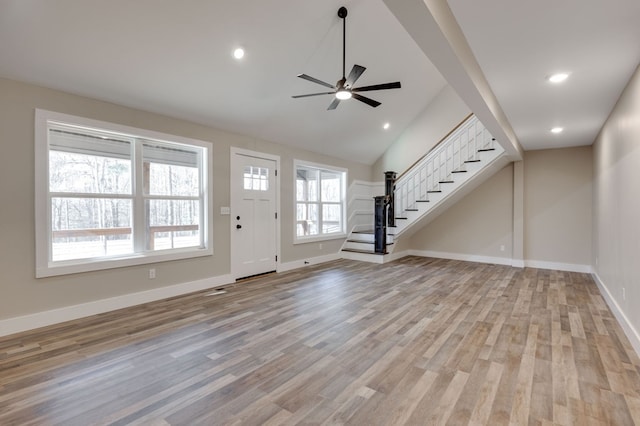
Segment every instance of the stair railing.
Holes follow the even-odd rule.
[[[394,201],[394,208],[396,216],[410,210],[417,210],[417,202],[429,202],[429,194],[441,192],[441,185],[453,182],[453,174],[465,172],[465,164],[479,161],[477,151],[493,149],[494,140],[489,132],[475,116],[471,115],[461,123],[444,138],[421,159],[401,175],[395,182]]]

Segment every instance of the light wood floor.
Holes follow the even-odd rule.
[[[582,274],[411,257],[382,266],[343,260],[295,271],[254,279],[226,287],[227,294],[213,295],[202,292],[114,312],[0,339],[0,425],[60,424],[249,425],[305,424],[410,425],[543,425],[640,424],[640,362],[589,275]]]

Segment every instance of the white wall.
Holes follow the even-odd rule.
[[[619,317],[637,350],[640,351],[640,340],[637,335],[640,328],[640,311],[637,307],[640,303],[640,66],[632,77],[594,143],[594,153],[593,166],[594,171],[593,228],[593,264],[596,276],[605,290],[605,294],[619,311]]]

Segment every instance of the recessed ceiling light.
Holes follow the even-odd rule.
[[[244,56],[245,52],[243,48],[237,47],[233,52],[233,54],[234,58],[238,59],[242,59]]]
[[[388,123],[384,123],[383,128],[385,130],[386,130],[390,127],[390,123],[386,122]]]
[[[569,74],[567,73],[555,73],[557,74],[553,74],[548,77],[548,80],[553,83],[560,83],[566,80],[569,76]]]
[[[550,130],[550,131],[555,134],[559,134],[559,133],[563,132],[564,129],[561,127],[555,127]]]

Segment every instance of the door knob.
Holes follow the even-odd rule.
[[[239,224],[237,224],[236,227],[237,229],[241,229],[243,227]]]

